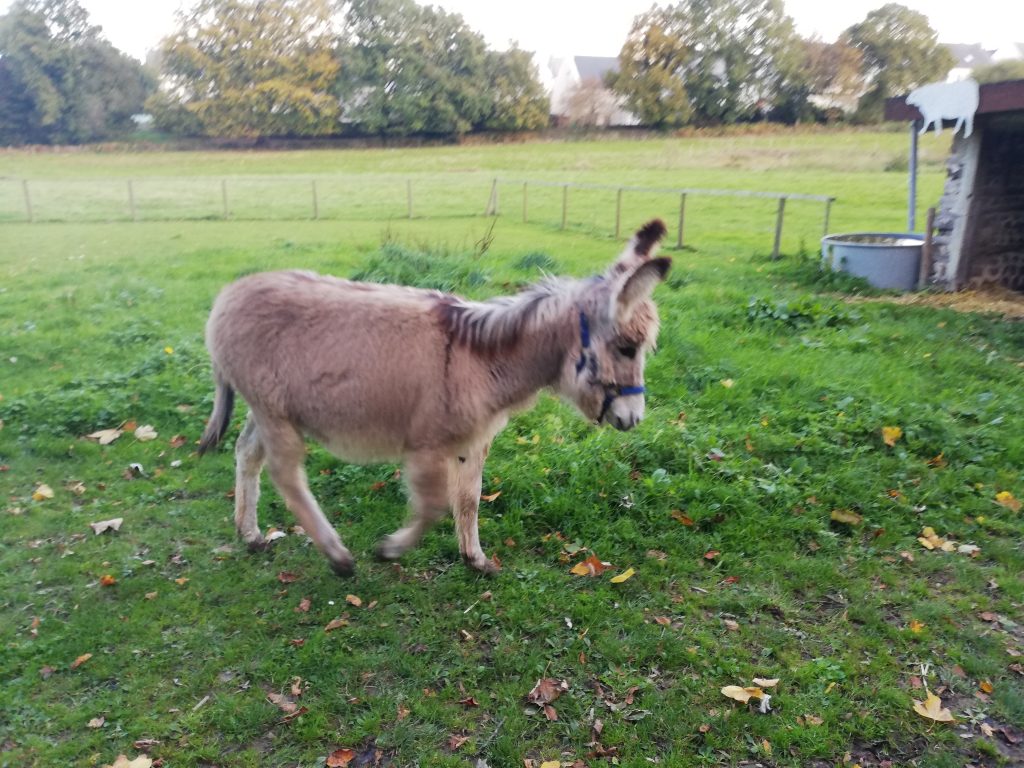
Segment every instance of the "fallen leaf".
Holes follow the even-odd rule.
[[[349,765],[352,760],[356,757],[355,751],[347,748],[340,748],[331,753],[328,757],[325,764],[327,768],[344,768]]]
[[[70,481],[65,484],[65,489],[79,496],[84,495],[87,489],[85,485],[80,481]]]
[[[311,605],[311,600],[307,597],[303,597],[300,601],[299,605],[293,610],[296,612],[309,612]]]
[[[882,429],[882,435],[883,441],[888,447],[893,447],[898,440],[902,437],[903,433],[901,428],[897,426],[884,426]]]
[[[174,582],[180,586],[184,586],[190,579],[187,577],[174,578]]]
[[[474,708],[479,706],[479,703],[475,699],[475,698],[470,696],[465,698],[458,701],[459,704],[467,708]]]
[[[454,752],[460,748],[468,741],[469,737],[455,734],[452,734],[449,739],[448,746]]]
[[[728,619],[724,619],[723,622],[726,627],[729,631],[739,631],[740,627],[739,623],[734,620]]]
[[[753,678],[752,682],[757,686],[764,688],[769,688],[777,686],[781,679],[775,678],[771,679],[759,678]]]
[[[683,525],[690,527],[694,526],[694,520],[680,510],[673,510],[671,513],[671,517]]]
[[[99,582],[101,586],[106,587],[112,586],[116,584],[116,579],[113,575],[109,574],[105,574],[101,577]]]
[[[630,567],[622,573],[615,576],[610,579],[610,582],[617,584],[622,583],[628,580],[634,576],[635,572],[634,568]]]
[[[545,761],[541,763],[540,768],[560,768],[561,764],[559,761]]]
[[[96,440],[101,445],[109,445],[121,436],[123,433],[121,429],[107,429],[97,431],[86,436],[86,439]]]
[[[50,678],[56,670],[48,665],[44,665],[44,666],[40,668],[39,672],[42,679],[46,680]]]
[[[143,738],[134,741],[133,746],[137,749],[148,749],[163,743],[159,740],[151,738]]]
[[[594,555],[590,555],[587,559],[576,564],[570,571],[571,574],[582,576],[598,576],[611,566],[601,561]]]
[[[353,594],[346,594],[345,601],[355,607],[362,607],[362,600],[357,596]]]
[[[812,726],[820,726],[824,722],[822,718],[814,715],[809,714],[805,714],[803,717],[804,724]]]
[[[671,618],[664,616],[658,616],[653,619],[656,623],[662,626],[671,626]]]
[[[148,592],[144,594],[144,598],[148,600],[152,600],[157,598],[155,597],[159,596],[157,591],[151,591],[153,592]]]
[[[989,724],[985,723],[981,723],[979,728],[983,735],[990,738],[994,737],[994,729]]]
[[[105,718],[101,716],[101,717],[92,718],[87,724],[87,728],[96,729],[101,728],[105,723]]]
[[[922,622],[916,619],[912,619],[909,624],[909,629],[911,632],[916,634],[921,632],[926,625]]]
[[[501,496],[502,491],[498,491],[491,494],[485,495],[481,495],[481,500],[487,502],[494,502],[497,498]]]
[[[178,448],[183,446],[187,443],[187,439],[184,435],[178,434],[172,437],[169,441],[169,444],[174,448]]]
[[[704,559],[709,560],[713,560],[720,555],[720,552],[716,550],[710,550],[703,555]]]
[[[1008,491],[1002,491],[996,494],[995,499],[997,503],[1015,512],[1019,512],[1022,507],[1022,502],[1014,497],[1012,493]]]
[[[734,379],[728,378],[720,381],[721,386],[727,389],[731,389],[734,385]]]
[[[285,584],[292,583],[296,581],[300,578],[297,574],[290,572],[286,571],[278,572],[277,579],[280,583]]]
[[[994,690],[994,686],[989,681],[985,680],[979,684],[979,689],[983,692],[987,694],[991,694]]]
[[[40,484],[35,490],[32,495],[32,498],[36,501],[42,501],[54,498],[54,493],[51,487],[45,484]]]
[[[949,709],[942,707],[941,699],[933,693],[929,692],[926,700],[922,702],[915,699],[913,705],[914,711],[923,717],[938,722],[956,722]]]
[[[280,710],[286,714],[291,714],[297,711],[298,707],[291,698],[283,694],[271,692],[267,694],[267,699],[272,703],[276,705]]]
[[[328,623],[324,628],[324,632],[327,633],[343,627],[348,626],[349,622],[347,620],[340,618],[336,618]]]
[[[964,554],[973,557],[980,553],[980,547],[973,544],[964,544],[957,547],[957,553]]]
[[[841,523],[854,526],[859,525],[863,522],[863,517],[852,511],[844,509],[833,509],[830,515],[830,519],[835,522]]]
[[[147,756],[141,755],[131,760],[124,754],[118,756],[113,764],[106,766],[106,768],[151,768],[154,761]]]
[[[143,425],[134,430],[134,437],[141,442],[146,442],[151,441],[157,438],[158,434],[152,426],[153,425]]]
[[[91,659],[93,654],[89,653],[86,653],[79,656],[74,660],[70,666],[71,669],[76,669],[90,659]]]
[[[94,530],[94,534],[97,535],[101,534],[109,530],[118,531],[123,522],[123,518],[115,518],[91,523],[88,525]]]
[[[560,696],[562,692],[568,690],[569,686],[566,680],[559,681],[552,678],[543,678],[538,680],[534,687],[527,695],[527,700],[531,703],[539,705],[548,704],[554,701]]]
[[[765,695],[763,691],[760,687],[742,687],[733,685],[731,686],[726,686],[721,689],[721,693],[727,697],[746,704],[751,698],[762,699]]]

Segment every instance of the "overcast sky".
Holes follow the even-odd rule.
[[[546,55],[617,55],[635,16],[651,8],[653,0],[545,0],[435,0],[432,4],[461,14],[469,26],[482,33],[492,48],[506,49],[510,40],[517,41],[522,48]],[[941,0],[902,0],[902,4],[926,14],[942,42],[983,43],[992,47],[1009,42],[1024,42],[1024,2],[1020,0],[968,0],[958,3]],[[140,59],[175,27],[175,11],[193,6],[192,0],[80,0],[94,23],[102,26],[106,37],[120,49]],[[832,42],[844,28],[862,20],[870,10],[883,6],[887,0],[784,0],[786,11],[795,21],[799,32],[805,36],[815,35]],[[6,12],[13,0],[0,0],[0,13]]]

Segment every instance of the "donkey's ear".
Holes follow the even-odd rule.
[[[653,219],[640,228],[631,239],[625,250],[609,270],[610,276],[620,275],[632,269],[639,263],[650,259],[656,250],[658,244],[667,232],[666,227],[663,221],[659,219]]]
[[[627,320],[638,303],[650,297],[656,285],[665,279],[672,262],[670,257],[657,257],[644,262],[627,278],[616,298],[616,314],[620,322]]]

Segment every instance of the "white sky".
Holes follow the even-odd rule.
[[[483,34],[491,47],[504,50],[513,39],[524,49],[547,55],[617,55],[635,16],[651,8],[653,0],[512,0],[420,0],[461,14],[469,26]],[[1019,0],[963,0],[960,4],[946,0],[900,0],[903,4],[927,15],[941,42],[982,43],[991,47],[1010,42],[1024,42],[1024,3]],[[180,6],[191,7],[193,0],[79,0],[89,12],[92,23],[102,25],[106,38],[121,50],[140,59],[175,27],[175,12]],[[862,20],[869,11],[880,7],[888,0],[784,0],[786,11],[795,20],[798,31],[805,36],[816,34],[826,41],[833,41],[843,29]],[[0,0],[0,14],[5,13],[13,0]]]

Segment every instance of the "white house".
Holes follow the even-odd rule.
[[[549,90],[552,116],[557,124],[581,123],[608,127],[617,126],[634,126],[639,124],[639,120],[623,106],[624,100],[610,91],[604,84],[606,75],[618,71],[618,59],[614,57],[571,56],[550,58],[546,67],[540,67],[543,74],[542,79]]]

